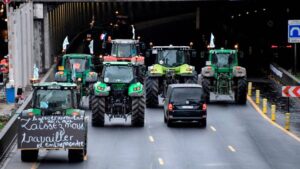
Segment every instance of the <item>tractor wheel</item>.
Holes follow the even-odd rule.
[[[145,83],[146,89],[146,106],[150,108],[153,107],[157,107],[158,105],[158,98],[159,86],[158,79],[156,78],[147,77],[146,80],[146,85]]]
[[[105,97],[93,97],[91,102],[92,112],[92,126],[104,126],[105,120]]]
[[[198,76],[196,75],[193,76],[185,79],[185,83],[193,84],[197,84],[198,80]]]
[[[21,150],[21,160],[24,162],[33,162],[37,161],[38,155],[39,150]]]
[[[84,156],[85,154],[84,149],[69,149],[68,152],[68,157],[70,162],[80,162],[84,160]]]
[[[242,104],[242,105],[246,104],[247,94],[246,96],[247,90],[247,82],[246,78],[240,78],[237,80],[237,84],[235,94],[235,102],[238,104]]]
[[[133,126],[143,127],[144,126],[145,112],[145,101],[144,97],[139,97],[135,98],[132,98],[132,113],[131,122]]]
[[[202,83],[204,98],[205,102],[208,103],[210,102],[210,87],[211,83],[210,85],[210,80],[206,78],[204,78],[202,79]]]
[[[92,102],[94,96],[95,98],[93,90],[93,88],[94,90],[93,85],[94,84],[90,84],[89,87],[89,108],[91,111],[92,107]]]

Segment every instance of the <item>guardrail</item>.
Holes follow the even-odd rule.
[[[31,102],[32,96],[32,92],[31,92],[22,105],[17,109],[16,113],[8,122],[5,126],[0,133],[0,162],[6,154],[10,149],[12,145],[17,137],[17,130],[18,128],[17,123],[17,119],[19,115]],[[53,65],[41,80],[41,82],[50,81],[48,80],[54,79],[54,75],[55,65]]]
[[[276,80],[281,82],[281,83],[285,85],[296,86],[300,85],[300,81],[294,76],[290,73],[284,69],[275,64],[270,64],[270,70],[272,77],[276,79]]]

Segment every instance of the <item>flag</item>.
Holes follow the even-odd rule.
[[[68,36],[66,36],[63,42],[63,50],[65,51],[68,45],[69,45]]]
[[[100,36],[100,40],[105,40],[106,34],[107,33],[102,33]]]
[[[39,70],[37,66],[35,65],[37,64],[34,64],[33,73],[33,79],[36,79],[34,80],[39,79]]]
[[[76,69],[74,63],[72,66],[72,79],[75,83],[76,79]]]
[[[135,30],[134,25],[131,25],[132,29],[132,33],[133,35],[132,39],[135,39]]]
[[[93,40],[91,40],[89,45],[90,53],[91,54],[93,54],[93,49],[94,43],[93,45]]]
[[[211,32],[211,35],[209,47],[211,48],[215,48],[214,40],[214,36]]]

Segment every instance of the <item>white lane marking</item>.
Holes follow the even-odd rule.
[[[236,152],[236,151],[233,146],[229,145],[228,147],[230,151],[235,152]]]
[[[215,132],[216,132],[216,128],[214,126],[210,126],[211,130]]]
[[[154,142],[154,137],[153,136],[149,136],[149,138],[150,142]]]
[[[160,165],[164,165],[164,162],[162,158],[158,158],[158,161]]]

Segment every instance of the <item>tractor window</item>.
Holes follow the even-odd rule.
[[[213,54],[212,57],[212,64],[216,65],[218,67],[227,67],[233,64],[234,62],[234,54],[223,53],[219,53],[217,54]]]
[[[130,57],[135,56],[137,55],[137,51],[136,46],[135,44],[113,44],[112,51],[111,55],[113,56],[120,57]]]
[[[124,66],[109,66],[105,68],[104,73],[104,82],[107,83],[128,83],[132,81],[134,77],[133,74],[133,69],[132,67]]]
[[[89,69],[88,61],[85,59],[67,59],[66,61],[66,65],[65,67],[70,70],[74,70],[72,69],[74,68],[76,72],[83,72],[87,69]]]
[[[187,63],[187,59],[186,61],[187,55],[190,54],[186,51],[180,50],[163,50],[158,52],[158,63],[166,66],[171,67],[182,65],[182,64]]]
[[[38,108],[43,109],[55,110],[72,108],[72,97],[71,90],[37,90],[36,95],[35,103],[34,107]]]

